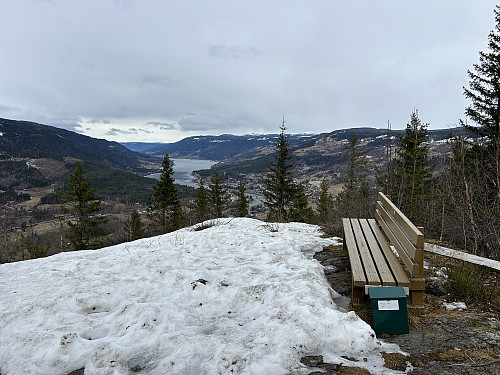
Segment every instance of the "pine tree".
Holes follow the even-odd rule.
[[[162,171],[159,179],[153,187],[153,193],[149,199],[148,214],[157,232],[162,234],[179,229],[183,226],[183,216],[182,209],[178,195],[177,189],[174,183],[173,173],[173,164],[170,160],[168,154],[165,154],[162,164]]]
[[[98,247],[100,239],[110,232],[102,226],[108,221],[105,217],[97,215],[101,208],[101,201],[95,199],[95,189],[91,188],[92,179],[85,179],[84,174],[87,172],[79,161],[76,166],[72,174],[70,174],[66,189],[60,196],[60,201],[63,212],[71,214],[72,218],[66,222],[70,229],[70,233],[66,236],[72,244],[75,250],[89,249]]]
[[[285,134],[286,129],[284,118],[280,129],[281,131],[277,141],[275,144],[276,152],[273,157],[274,161],[270,162],[268,167],[269,171],[266,175],[263,180],[265,187],[263,194],[265,198],[268,209],[268,221],[286,222],[290,220],[291,207],[295,191],[295,185],[292,178],[292,170],[294,165],[291,161],[288,138]]]
[[[223,217],[224,212],[227,207],[229,200],[226,187],[223,182],[222,176],[219,174],[217,169],[215,169],[210,179],[208,195],[210,204],[212,207],[215,218],[219,218]]]
[[[416,110],[411,114],[410,121],[407,125],[405,133],[400,137],[397,152],[397,159],[395,160],[394,179],[394,189],[391,193],[391,198],[412,222],[422,225],[426,222],[424,213],[425,201],[429,199],[427,192],[427,188],[432,174],[430,167],[429,156],[429,146],[425,143],[428,139],[427,123],[422,123],[418,116],[418,111]]]
[[[208,194],[204,184],[204,180],[200,178],[198,183],[198,187],[195,192],[196,193],[195,206],[195,218],[197,222],[203,222],[209,218],[209,207]]]
[[[144,237],[145,229],[140,217],[140,215],[137,210],[134,209],[130,215],[131,217],[126,220],[124,228],[126,235],[127,241],[133,241]]]
[[[246,195],[245,196],[246,188],[243,180],[240,180],[239,183],[238,187],[238,191],[236,201],[236,216],[239,217],[244,217],[248,216],[249,201]]]

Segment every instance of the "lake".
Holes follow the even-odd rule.
[[[193,172],[197,170],[208,169],[213,165],[217,163],[216,161],[197,159],[173,159],[169,159],[174,163],[173,168],[174,172],[173,176],[176,184],[189,186],[194,187],[198,187],[197,183],[193,181]],[[162,173],[155,173],[145,177],[153,178],[158,180],[161,174]]]

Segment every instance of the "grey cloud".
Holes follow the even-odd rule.
[[[111,121],[107,120],[100,120],[96,119],[92,119],[86,122],[89,122],[87,123],[96,124],[111,124]]]
[[[192,114],[183,118],[178,121],[181,131],[199,131],[203,132],[210,131],[236,131],[234,132],[246,131],[250,132],[254,129],[255,125],[258,121],[254,116],[244,113],[240,113],[231,117],[212,115],[198,115]]]
[[[183,118],[178,121],[179,124],[182,131],[205,131],[210,129],[211,127],[207,122],[199,119],[191,118]]]
[[[254,58],[263,55],[263,53],[257,49],[252,47],[247,47],[243,48],[236,46],[214,45],[210,46],[208,52],[209,56],[219,58],[231,58],[235,59],[250,58]]]
[[[140,128],[139,129],[135,128],[122,129],[116,128],[110,128],[106,133],[106,135],[114,136],[119,135],[128,135],[141,133],[148,134],[154,133],[153,132],[146,129]]]
[[[119,134],[136,134],[136,132],[131,132],[129,131],[116,128],[112,128],[106,132],[106,135],[115,136]]]
[[[146,75],[142,76],[141,81],[139,85],[141,87],[148,85],[156,85],[168,87],[172,87],[176,86],[180,84],[180,82],[174,79],[167,75],[156,75],[150,74],[152,75]]]
[[[0,111],[8,113],[15,112],[20,110],[20,107],[13,106],[3,105],[0,104]]]
[[[162,130],[174,130],[175,128],[175,124],[166,122],[150,121],[145,124],[147,125],[152,125]]]
[[[151,139],[141,128],[169,137],[181,137],[186,130],[207,134],[278,131],[281,116],[285,115],[290,132],[312,131],[323,132],[355,126],[385,127],[388,119],[395,127],[404,128],[413,109],[420,108],[422,120],[436,127],[459,120],[467,104],[461,89],[468,81],[467,71],[478,58],[478,52],[486,48],[488,32],[494,28],[493,1],[448,0],[440,2],[424,0],[416,5],[401,1],[371,2],[340,2],[321,0],[314,7],[305,1],[270,2],[202,1],[193,8],[190,2],[121,0],[103,1],[94,0],[54,1],[61,6],[40,5],[40,0],[8,1],[2,8],[2,28],[16,33],[0,33],[0,44],[5,55],[17,57],[0,61],[0,116],[54,125],[87,133],[84,119],[92,119],[88,127],[101,137],[110,127],[122,132],[116,138]],[[22,28],[17,27],[20,18],[25,21]],[[167,14],[176,15],[165,22]]]

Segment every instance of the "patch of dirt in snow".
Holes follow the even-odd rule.
[[[425,293],[425,310],[422,314],[417,316],[409,315],[410,334],[400,335],[380,335],[381,340],[397,344],[410,356],[406,356],[384,353],[385,366],[392,369],[402,371],[407,367],[407,362],[411,363],[413,370],[410,374],[421,375],[453,375],[457,374],[470,375],[488,374],[495,375],[500,374],[500,317],[496,313],[476,310],[469,308],[464,311],[448,311],[443,307],[444,297]],[[331,246],[314,256],[324,266],[325,276],[334,290],[347,297],[351,297],[351,276],[348,258],[341,246]],[[356,372],[362,369],[349,369],[331,364],[327,364],[318,358],[308,363],[308,357],[302,360],[312,367],[317,367],[319,370],[310,374],[362,374],[367,372]],[[366,304],[355,309],[352,305],[348,308],[355,310],[358,315],[368,323],[372,324],[372,314],[369,299]],[[355,372],[340,372],[345,370]]]

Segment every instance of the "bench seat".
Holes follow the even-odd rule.
[[[384,194],[380,193],[376,208],[376,219],[343,218],[344,245],[349,257],[352,274],[352,304],[362,304],[367,289],[371,286],[402,286],[411,295],[411,308],[423,308],[423,291],[425,287],[423,276],[423,228],[416,228],[393,204]],[[406,272],[392,248],[394,248],[406,267]]]

